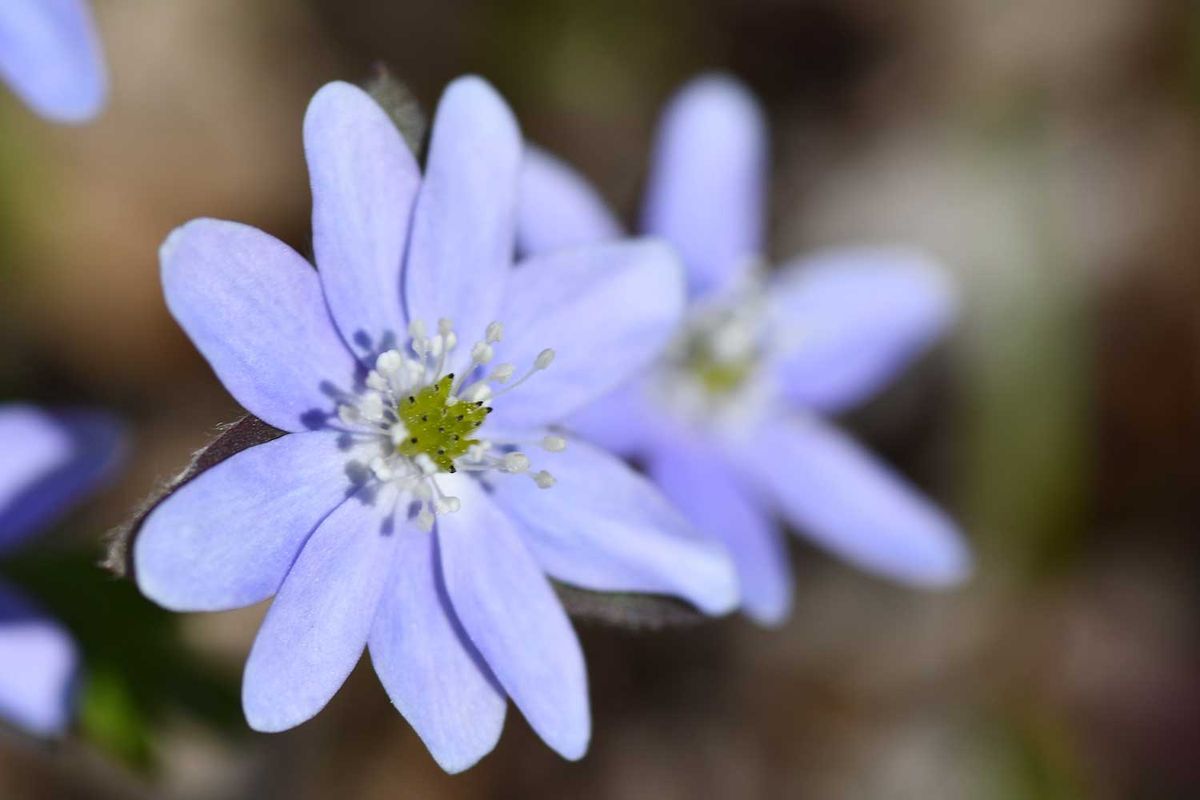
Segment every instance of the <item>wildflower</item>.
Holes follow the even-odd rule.
[[[68,123],[82,123],[94,118],[104,106],[107,93],[107,75],[92,15],[84,0],[5,0],[0,6],[0,75],[23,100],[38,113],[52,121]]]
[[[246,663],[242,700],[249,725],[260,731],[285,730],[314,716],[338,690],[366,647],[387,693],[446,771],[464,770],[495,747],[510,697],[544,741],[568,759],[583,755],[590,735],[585,669],[577,638],[546,576],[593,590],[677,594],[711,614],[736,606],[734,571],[718,546],[701,540],[654,488],[613,457],[549,426],[620,384],[652,361],[675,330],[684,303],[681,270],[669,247],[645,240],[587,246],[513,264],[520,133],[508,107],[486,82],[469,76],[449,85],[437,110],[424,175],[384,111],[362,91],[345,83],[328,84],[312,99],[303,128],[312,188],[315,271],[292,249],[256,229],[230,222],[193,220],[170,235],[160,253],[168,307],[232,394],[252,413],[288,434],[235,455],[185,484],[148,515],[133,545],[134,574],[145,595],[176,610],[223,610],[274,598]]]
[[[23,405],[0,405],[0,446],[6,454],[0,462],[0,555],[7,555],[52,523],[108,474],[118,455],[120,436],[116,425],[108,418],[92,412],[62,412],[53,414]],[[70,722],[74,698],[74,679],[78,664],[77,650],[69,633],[16,590],[0,585],[0,717],[36,735],[47,736],[61,733]]]
[[[618,452],[639,458],[663,490],[698,527],[725,542],[737,566],[744,611],[764,624],[780,621],[790,606],[791,579],[773,509],[820,545],[863,568],[915,584],[941,587],[965,578],[970,558],[953,523],[878,461],[817,415],[841,411],[871,395],[942,331],[954,314],[955,301],[945,278],[919,254],[899,249],[863,247],[827,251],[786,264],[773,276],[765,275],[762,265],[767,132],[759,108],[745,89],[726,77],[704,77],[687,86],[668,107],[660,130],[643,216],[644,231],[667,238],[681,252],[689,279],[690,311],[668,353],[641,377],[572,418],[571,424],[585,436]],[[522,251],[539,254],[619,236],[622,229],[595,191],[574,171],[548,154],[531,149],[523,165],[518,237]]]

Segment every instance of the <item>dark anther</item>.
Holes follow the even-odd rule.
[[[410,404],[415,404],[415,397],[411,395],[407,398]]]
[[[424,422],[428,422],[428,415],[424,414],[421,417],[421,421]]]
[[[439,433],[443,433],[445,432],[445,428],[443,427],[439,427],[438,430]]]
[[[412,437],[409,441],[413,444],[417,444],[418,442],[418,438],[416,437]]]
[[[458,421],[462,421],[464,417],[462,414],[456,416],[456,420]]]
[[[491,407],[487,407],[483,410],[487,413],[491,413],[493,410],[493,408]]]
[[[445,449],[443,448],[439,448],[437,452],[438,455],[444,455],[445,453]]]
[[[457,471],[456,467],[452,464],[449,468],[449,472],[453,474],[457,472]]]

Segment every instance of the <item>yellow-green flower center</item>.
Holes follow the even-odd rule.
[[[450,401],[454,375],[448,375],[404,398],[396,409],[397,417],[404,425],[409,435],[397,445],[397,453],[412,459],[424,453],[441,471],[455,473],[454,460],[466,454],[471,446],[478,444],[479,440],[471,437],[481,426],[491,409],[480,402]]]
[[[724,397],[735,393],[752,374],[756,366],[756,358],[749,354],[733,358],[720,358],[714,353],[710,343],[705,337],[693,337],[686,348],[684,359],[684,367],[708,394],[717,397]]]

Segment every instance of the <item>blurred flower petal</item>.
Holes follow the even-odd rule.
[[[497,349],[500,360],[521,364],[532,362],[545,347],[555,350],[553,363],[495,406],[494,423],[522,429],[556,422],[635,376],[661,354],[679,322],[684,303],[677,258],[666,245],[653,239],[578,247],[530,258],[513,272],[510,290],[502,311],[505,335]]]
[[[241,452],[203,472],[169,496],[147,516],[134,543],[134,573],[140,589],[148,597],[171,610],[214,611],[248,606],[272,596],[278,589],[309,535],[354,489],[347,472],[352,460],[337,432],[291,434]]]
[[[371,356],[396,345],[407,329],[401,300],[401,272],[411,213],[420,180],[419,168],[398,130],[383,109],[360,88],[336,81],[323,87],[311,100],[304,122],[304,140],[313,194],[313,246],[325,297],[345,341],[355,351]]]
[[[446,493],[461,498],[462,506],[458,512],[438,517],[438,537],[446,586],[458,618],[502,686],[541,738],[564,757],[574,760],[585,754],[590,736],[590,717],[585,667],[579,643],[563,608],[511,519],[498,508],[476,481],[457,474],[440,479]]]
[[[25,598],[0,585],[0,717],[38,736],[50,736],[63,733],[69,724],[73,710],[78,657],[74,641],[60,625],[39,612]]]
[[[519,188],[518,225],[518,245],[522,254],[538,254],[564,248],[619,239],[623,234],[621,225],[592,186],[577,172],[558,158],[536,147],[527,146],[521,166]]]
[[[770,312],[779,348],[773,355],[777,376],[788,399],[805,407],[825,411],[840,411],[867,398],[880,389],[945,330],[957,307],[949,280],[922,255],[902,249],[862,247],[832,250],[799,260],[786,267],[769,293]]]
[[[681,90],[664,111],[651,164],[643,222],[644,232],[665,237],[679,249],[688,272],[692,295],[706,294],[727,287],[751,261],[762,256],[768,140],[765,122],[755,99],[742,85],[729,77],[716,75],[695,79]]]
[[[804,536],[860,567],[911,584],[932,587],[952,586],[964,580],[971,571],[971,556],[953,521],[916,492],[908,483],[839,431],[812,416],[796,421],[775,421],[741,444],[738,456],[740,466],[770,492],[789,520]]]
[[[103,413],[83,410],[44,411],[31,406],[13,404],[0,406],[0,447],[8,454],[0,460],[0,551],[6,550],[53,523],[108,476],[121,456],[124,430],[115,419]]]
[[[273,426],[292,432],[315,428],[333,408],[332,392],[351,388],[358,365],[341,340],[330,317],[315,270],[289,246],[252,227],[232,222],[199,218],[175,230],[161,247],[162,276],[167,303],[173,315],[208,361],[223,384],[246,409]]]
[[[362,655],[376,610],[390,574],[397,535],[394,529],[397,494],[391,487],[362,489],[324,520],[302,550],[265,617],[246,664],[243,686],[243,704],[248,724],[257,731],[274,732],[294,727],[318,713],[339,689]]]
[[[5,0],[0,5],[0,74],[20,97],[42,116],[58,122],[77,123],[88,121],[100,112],[107,98],[107,74],[91,12],[84,0]]]
[[[700,442],[680,440],[671,445],[658,448],[648,459],[648,469],[664,493],[698,529],[723,542],[736,567],[742,606],[747,614],[762,624],[777,624],[785,618],[790,609],[792,597],[792,577],[781,532],[769,517],[769,510],[741,484],[740,479],[719,451]]]
[[[648,403],[644,382],[639,379],[627,383],[570,415],[564,422],[565,426],[582,437],[622,456],[632,456],[644,453],[652,442],[661,435],[663,426],[660,412]]]
[[[368,644],[374,668],[393,703],[421,738],[439,765],[449,773],[458,773],[470,767],[495,747],[502,731],[508,699],[457,620],[442,582],[435,536],[404,525],[397,532],[396,563],[374,620]]]
[[[544,490],[523,475],[495,482],[494,499],[521,525],[526,543],[544,570],[554,578],[583,588],[616,592],[640,592],[677,595],[709,614],[723,614],[737,606],[737,581],[730,558],[718,541],[702,538],[653,486],[618,459],[582,442],[573,441],[550,461],[556,481],[552,489]]]

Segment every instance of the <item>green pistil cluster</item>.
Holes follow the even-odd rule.
[[[397,409],[397,415],[408,431],[408,437],[396,447],[398,453],[411,459],[423,453],[428,456],[441,471],[455,473],[454,460],[466,454],[469,448],[480,441],[471,437],[480,427],[491,409],[480,402],[450,402],[454,379],[451,374],[405,398]]]
[[[752,372],[756,362],[750,357],[733,360],[724,360],[716,358],[707,346],[699,345],[689,349],[686,363],[689,370],[710,395],[721,397],[731,394],[739,389]]]

